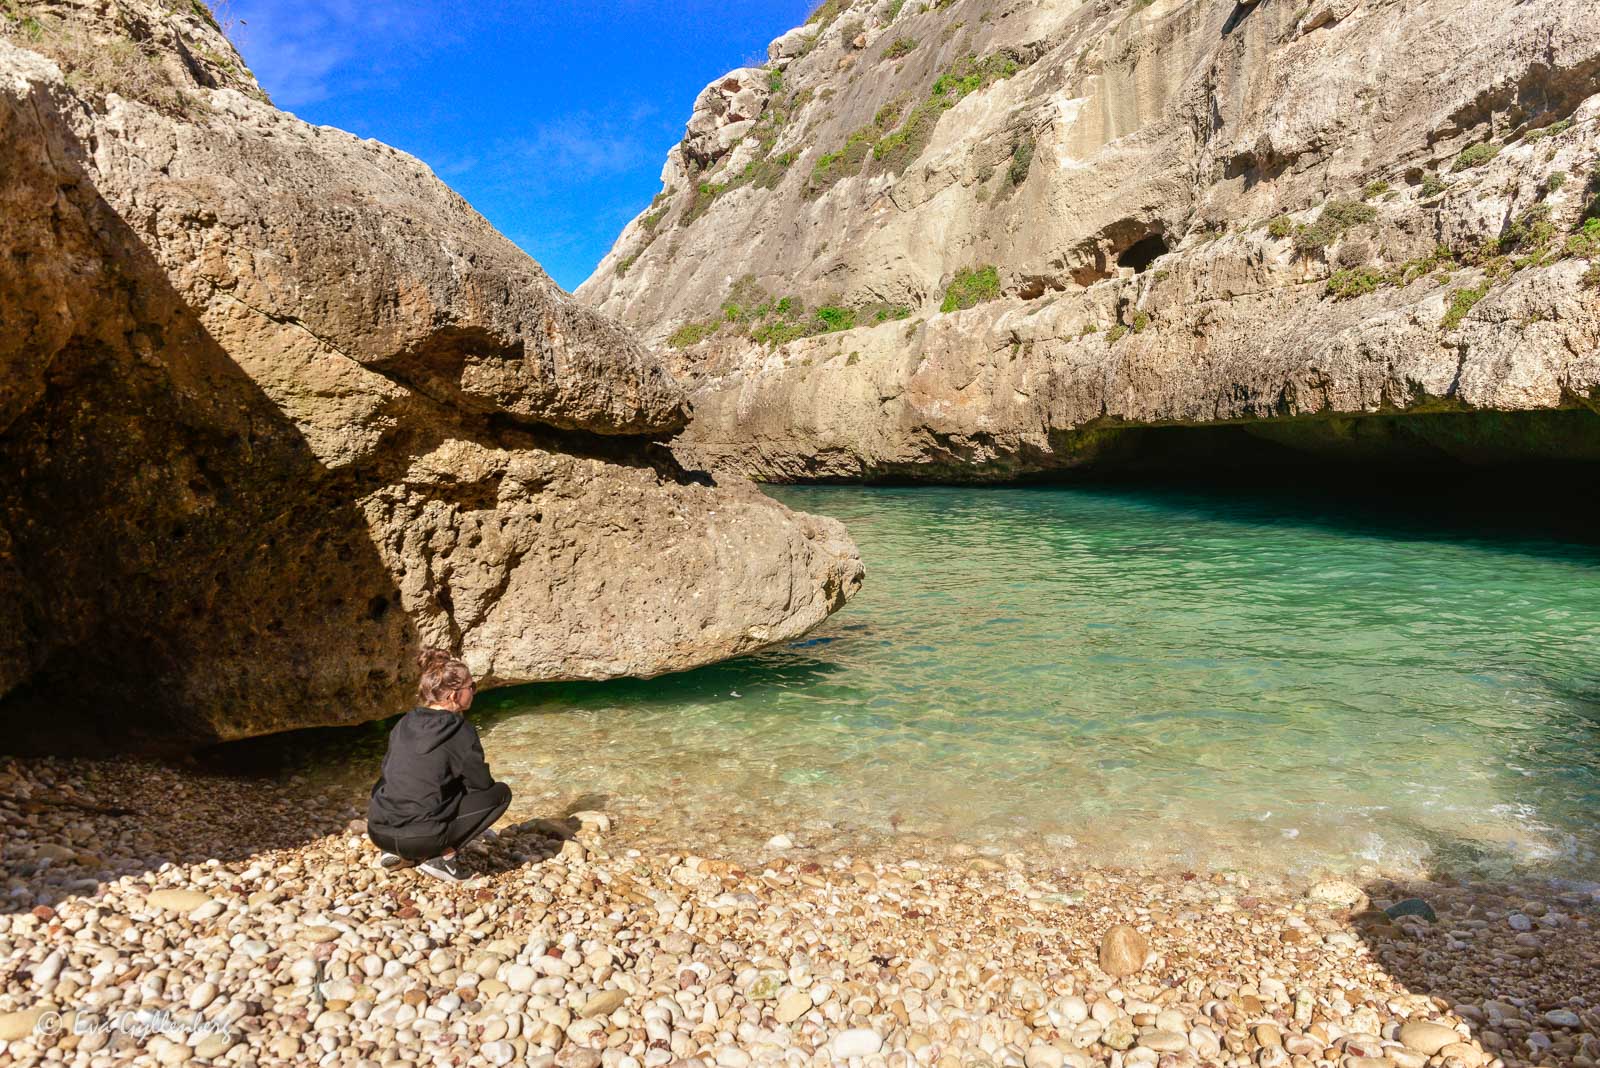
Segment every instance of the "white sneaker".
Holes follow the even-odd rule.
[[[377,862],[378,866],[383,869],[394,869],[410,863],[403,858],[395,854],[386,851],[382,851]]]

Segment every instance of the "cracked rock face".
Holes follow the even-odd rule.
[[[0,714],[14,743],[44,736],[166,747],[394,715],[410,700],[413,652],[424,643],[456,648],[488,684],[662,674],[741,654],[798,635],[844,604],[863,578],[856,550],[837,523],[788,511],[746,484],[686,474],[662,444],[687,422],[685,393],[629,330],[577,303],[416,160],[378,143],[301,122],[270,107],[216,24],[186,6],[22,4],[38,24],[0,52],[0,352]],[[143,57],[102,69],[86,56]]]
[[[992,480],[1061,469],[1142,465],[1269,448],[1328,457],[1478,462],[1600,459],[1600,30],[1585,0],[1322,0],[1309,4],[1223,0],[1081,3],[1064,0],[968,0],[944,6],[865,0],[832,5],[769,48],[772,95],[763,116],[715,161],[673,151],[659,202],[626,229],[578,297],[640,329],[691,389],[695,419],[673,448],[685,463],[776,480],[906,478]],[[1171,427],[1202,428],[1188,448],[1164,445]]]

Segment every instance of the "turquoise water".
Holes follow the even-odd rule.
[[[1253,495],[1170,489],[791,488],[771,491],[789,505],[843,519],[860,545],[869,580],[854,602],[807,638],[735,663],[652,681],[527,687],[484,695],[480,721],[494,768],[530,800],[599,802],[632,816],[660,839],[707,850],[755,848],[780,831],[807,845],[1061,855],[1086,861],[1285,870],[1531,869],[1569,877],[1595,875],[1600,826],[1600,549],[1523,531],[1457,523],[1419,507],[1396,511],[1291,494]]]

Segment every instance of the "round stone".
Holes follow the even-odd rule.
[[[146,902],[152,907],[170,912],[189,914],[211,901],[210,896],[197,890],[174,888],[154,890],[147,895]]]
[[[883,1039],[876,1031],[866,1028],[853,1028],[837,1033],[828,1044],[829,1052],[833,1057],[841,1059],[871,1056],[881,1050]]]
[[[1434,1055],[1445,1046],[1461,1041],[1461,1035],[1452,1028],[1438,1023],[1421,1021],[1408,1021],[1399,1029],[1399,1039],[1405,1046],[1430,1056]]]
[[[1149,951],[1148,940],[1130,925],[1118,924],[1109,929],[1102,939],[1099,958],[1101,970],[1112,977],[1119,978],[1135,974],[1143,969]]]
[[[1186,1049],[1188,1045],[1187,1035],[1176,1031],[1156,1030],[1145,1033],[1138,1038],[1138,1045],[1160,1052],[1176,1052]]]

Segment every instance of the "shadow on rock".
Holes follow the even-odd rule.
[[[1354,927],[1386,969],[1414,993],[1425,994],[1462,1022],[1475,1040],[1507,1064],[1593,1066],[1600,1059],[1600,891],[1561,886],[1531,876],[1482,881],[1460,880],[1444,875],[1413,881],[1376,881],[1364,887],[1371,906],[1353,913]],[[1457,1055],[1463,1068],[1474,1068],[1476,1062],[1457,1050],[1441,1049],[1419,1051],[1435,1057]],[[1430,1045],[1426,1037],[1406,1045]]]
[[[365,838],[365,789],[353,779],[316,783],[301,775],[261,777],[216,773],[187,764],[150,762],[48,759],[0,761],[0,815],[9,831],[0,846],[0,876],[6,881],[0,914],[48,909],[65,899],[94,895],[114,880],[159,872],[163,866],[254,861],[270,870],[292,850],[319,858],[312,867],[372,868],[372,880],[388,878],[376,865],[378,851]],[[584,810],[549,818],[512,815],[491,838],[468,845],[461,855],[472,876],[497,876],[583,847],[576,840],[583,829],[609,830],[609,819],[588,796]],[[392,873],[398,887],[425,876],[403,870]]]
[[[344,828],[359,812],[363,798],[348,788],[315,787],[299,777],[276,781],[219,775],[177,763],[39,758],[0,761],[0,814],[7,828],[0,858],[6,889],[0,912],[21,912],[53,905],[66,898],[96,894],[107,882],[157,871],[165,864],[185,865],[214,860],[227,862],[299,847]]]

